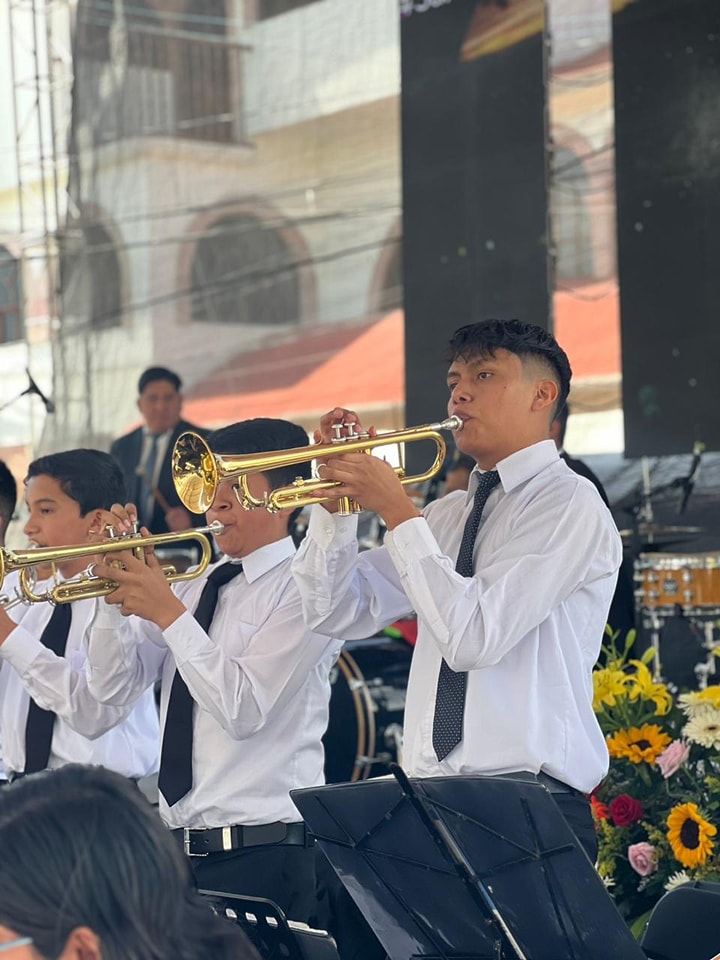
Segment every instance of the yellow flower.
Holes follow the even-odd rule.
[[[610,668],[596,669],[593,673],[593,710],[597,713],[601,712],[603,705],[612,707],[616,705],[616,698],[625,695],[627,678],[621,669]]]
[[[678,697],[678,703],[685,714],[690,717],[694,717],[698,710],[709,706],[720,711],[720,685],[712,685],[701,691],[695,691],[682,694]]]
[[[672,697],[666,686],[661,683],[654,682],[651,674],[647,666],[639,660],[633,660],[629,663],[635,667],[635,674],[628,677],[628,693],[631,701],[639,699],[654,701],[657,716],[666,715],[672,707]]]
[[[691,868],[703,865],[712,852],[715,845],[710,838],[716,835],[718,829],[702,817],[695,803],[688,803],[675,806],[667,817],[668,830],[667,837],[675,857],[684,867]]]
[[[611,735],[606,738],[610,755],[617,758],[626,758],[636,764],[643,762],[653,764],[657,758],[671,742],[671,738],[656,724],[644,724],[640,727],[631,727]]]

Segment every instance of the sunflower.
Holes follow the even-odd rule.
[[[616,698],[626,694],[627,677],[621,669],[608,668],[596,669],[593,673],[593,710],[598,714],[604,705],[612,707],[616,706]]]
[[[687,723],[683,728],[682,733],[687,739],[704,747],[720,749],[720,711],[709,705],[695,709]]]
[[[631,727],[627,729],[621,730],[606,738],[610,756],[618,758],[626,758],[636,764],[643,762],[653,764],[657,758],[671,742],[671,738],[656,724],[644,724],[640,727]]]
[[[712,685],[701,691],[694,691],[681,694],[678,698],[678,703],[685,714],[690,717],[693,717],[697,711],[709,706],[720,711],[720,685]]]
[[[716,835],[717,828],[702,817],[695,803],[687,803],[674,806],[667,818],[667,837],[675,857],[684,867],[691,868],[703,865],[713,850],[714,844],[710,838]]]
[[[628,694],[631,701],[639,699],[655,703],[655,711],[658,716],[666,715],[672,707],[672,697],[665,684],[654,682],[651,674],[647,666],[639,660],[631,660],[630,664],[635,667],[635,674],[628,678]]]

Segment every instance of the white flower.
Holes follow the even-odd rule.
[[[710,706],[705,706],[696,710],[683,729],[683,735],[691,741],[708,748],[720,749],[720,711]]]
[[[671,875],[666,882],[663,889],[668,892],[683,884],[691,882],[691,878],[686,871],[682,870]]]
[[[601,874],[601,878],[606,888],[608,889],[615,885],[615,879],[611,876],[602,876]]]

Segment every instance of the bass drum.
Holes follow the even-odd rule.
[[[325,774],[328,784],[361,780],[389,774],[389,762],[401,762],[401,739],[406,690],[413,648],[405,641],[382,635],[346,643],[331,674],[331,692],[328,729],[323,739],[325,750]]]

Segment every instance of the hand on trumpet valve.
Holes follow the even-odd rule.
[[[314,441],[318,443],[339,442],[346,439],[356,439],[365,435],[373,437],[377,434],[373,426],[366,432],[361,425],[359,417],[356,412],[345,408],[336,407],[321,418],[319,429],[314,432]]]
[[[105,597],[107,603],[118,606],[123,616],[135,615],[155,623],[163,630],[185,612],[185,607],[175,595],[159,561],[150,548],[143,559],[137,558],[131,550],[116,553],[112,558],[107,554],[102,562],[95,563],[94,576],[114,581],[117,585],[116,589]],[[112,565],[117,561],[119,566]]]

